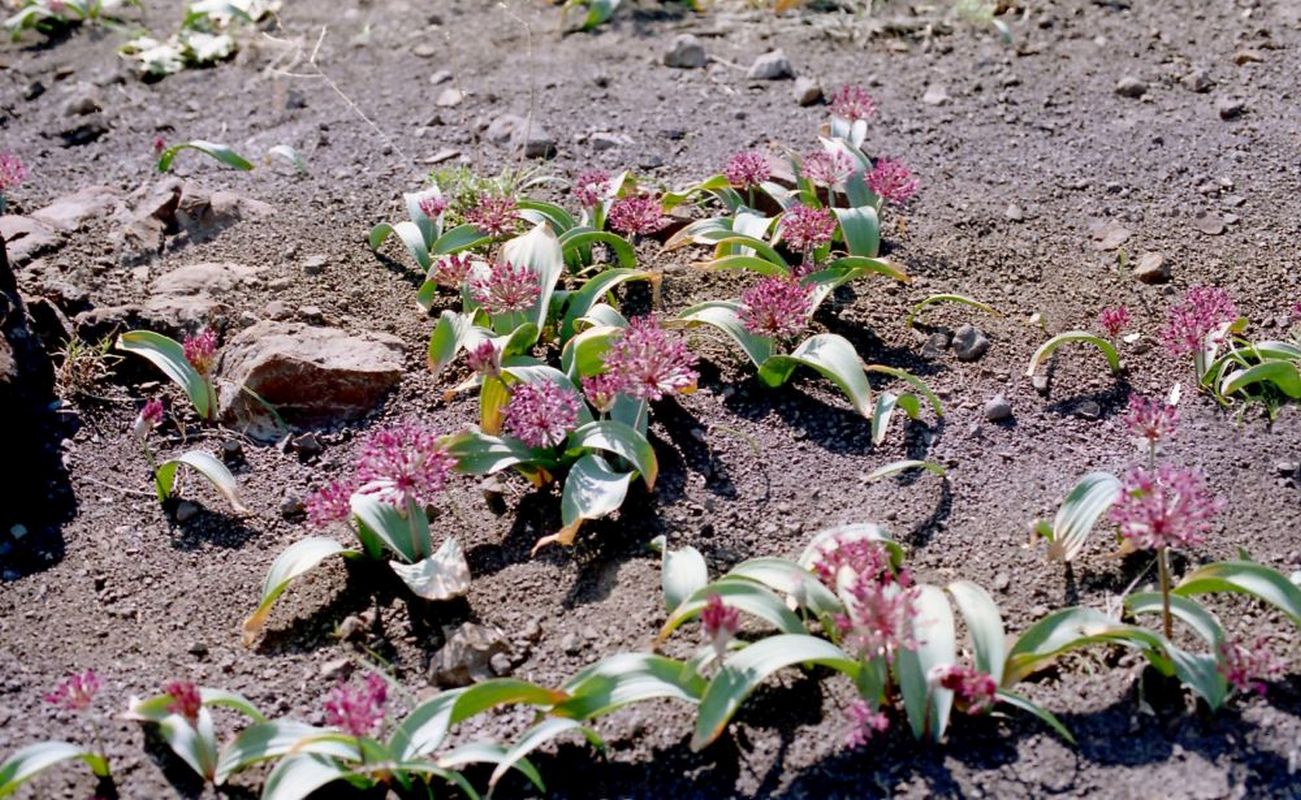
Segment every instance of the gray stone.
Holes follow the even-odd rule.
[[[429,81],[431,85],[439,85],[453,79],[453,74],[451,71],[444,69],[437,71],[430,76]]]
[[[1116,222],[1107,220],[1096,220],[1090,226],[1090,232],[1093,239],[1093,248],[1099,251],[1116,250],[1130,238],[1131,233],[1128,229]]]
[[[807,77],[800,77],[795,80],[793,91],[793,96],[798,105],[802,107],[811,106],[823,100],[824,95],[823,90],[818,81]]]
[[[350,659],[346,657],[341,658],[333,659],[322,663],[319,669],[319,675],[323,678],[328,679],[343,678],[352,670],[352,663]]]
[[[790,79],[795,77],[795,72],[789,60],[782,50],[778,49],[764,54],[757,57],[747,72],[747,78],[754,80],[773,80]]]
[[[927,105],[934,106],[939,106],[947,104],[950,99],[947,89],[943,86],[938,84],[933,84],[927,89],[922,98],[922,102]]]
[[[71,194],[60,197],[47,206],[32,213],[31,217],[57,231],[69,233],[79,230],[89,222],[102,217],[107,217],[117,210],[123,193],[113,187],[97,185],[85,187]]]
[[[228,463],[240,463],[244,458],[244,453],[241,441],[234,439],[228,439],[222,442],[221,449],[221,456],[224,461]]]
[[[278,321],[288,320],[292,315],[292,312],[284,301],[278,300],[274,300],[267,303],[263,310],[263,314],[266,318]]]
[[[321,426],[357,418],[373,409],[381,398],[398,384],[403,374],[402,341],[394,336],[377,333],[350,334],[337,328],[307,326],[297,323],[262,321],[237,334],[222,350],[219,371],[223,379],[219,400],[222,419],[247,425],[254,436],[275,439],[280,430],[259,402],[252,400],[249,391],[274,406],[281,417],[291,425]]]
[[[431,58],[438,54],[438,50],[433,44],[426,42],[420,42],[413,46],[411,50],[412,54],[420,58]]]
[[[997,395],[989,400],[985,405],[984,410],[984,415],[987,420],[993,422],[998,422],[1007,420],[1012,417],[1012,409],[1011,405],[1003,395]]]
[[[0,218],[0,236],[4,241],[12,264],[16,266],[24,265],[36,257],[57,247],[62,240],[62,236],[48,225],[30,217],[17,215],[7,215]]]
[[[1091,420],[1096,420],[1101,418],[1102,410],[1101,406],[1098,402],[1091,400],[1084,400],[1075,408],[1075,414],[1082,419]]]
[[[489,141],[497,144],[510,145],[522,149],[526,157],[547,158],[555,154],[556,145],[554,140],[539,123],[513,114],[503,114],[492,121],[484,134]]]
[[[1165,258],[1162,254],[1154,252],[1142,254],[1133,271],[1134,276],[1142,283],[1151,284],[1167,283],[1171,277],[1170,267],[1165,263]]]
[[[989,341],[983,332],[970,324],[964,324],[955,331],[952,344],[955,353],[960,361],[971,362],[978,360],[988,351]]]
[[[1203,212],[1194,219],[1194,227],[1204,234],[1213,236],[1223,234],[1226,229],[1226,224],[1224,219],[1211,212]]]
[[[446,643],[434,656],[430,665],[429,675],[432,683],[445,688],[468,686],[475,682],[489,679],[499,675],[494,668],[494,658],[500,655],[507,659],[506,663],[508,670],[511,646],[502,632],[495,627],[466,622],[454,630],[445,627]]]
[[[1183,77],[1183,83],[1185,88],[1196,93],[1205,93],[1215,86],[1215,82],[1210,76],[1208,71],[1203,68],[1195,68]]]
[[[1049,386],[1049,379],[1048,375],[1042,372],[1037,372],[1031,379],[1032,387],[1041,395],[1047,394]]]
[[[923,354],[932,357],[938,356],[942,355],[944,351],[948,349],[952,341],[952,334],[948,331],[937,331],[930,334],[923,346]]]
[[[442,108],[450,108],[460,105],[464,99],[464,94],[460,89],[453,87],[448,87],[441,92],[434,102],[436,106]]]
[[[291,492],[286,492],[282,498],[279,505],[279,512],[284,519],[289,520],[293,520],[301,518],[305,513],[305,504],[303,500],[297,493]]]
[[[1236,119],[1244,113],[1246,106],[1242,100],[1235,98],[1226,98],[1219,101],[1216,105],[1216,109],[1218,114],[1221,119],[1227,121]]]
[[[511,674],[513,668],[510,657],[504,652],[493,653],[489,661],[490,667],[493,673],[500,678]]]
[[[1005,210],[1004,215],[1009,221],[1018,222],[1023,221],[1025,217],[1024,211],[1021,206],[1015,203],[1009,203]]]
[[[589,142],[593,149],[597,151],[605,151],[625,146],[631,144],[631,140],[628,136],[621,134],[601,132],[590,135]]]
[[[323,272],[328,262],[328,256],[321,254],[308,255],[304,261],[303,266],[304,273],[308,275],[318,275]]]
[[[1123,97],[1134,98],[1142,97],[1148,90],[1148,84],[1142,80],[1132,76],[1125,76],[1118,81],[1114,89],[1115,93]]]
[[[685,69],[696,69],[705,67],[708,62],[708,56],[703,45],[699,39],[693,35],[683,34],[675,37],[663,57],[663,62],[666,67]]]
[[[233,307],[229,302],[241,298],[248,288],[256,284],[262,268],[234,263],[205,262],[180,267],[158,277],[152,284],[150,297],[145,303],[141,313],[157,327],[172,330],[184,330],[215,323],[229,317]]]

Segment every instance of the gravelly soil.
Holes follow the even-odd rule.
[[[214,496],[195,520],[175,525],[146,493],[147,473],[126,432],[145,387],[133,371],[79,403],[66,449],[76,503],[67,524],[13,564],[25,573],[0,587],[0,752],[43,737],[81,736],[77,722],[44,706],[39,695],[68,669],[94,667],[107,679],[104,706],[116,709],[174,676],[240,691],[274,713],[318,721],[332,661],[366,655],[333,635],[345,616],[379,609],[367,640],[412,693],[430,692],[424,673],[448,626],[470,619],[500,627],[518,646],[517,676],[553,684],[605,653],[647,647],[663,617],[653,535],[701,548],[715,570],[755,555],[795,555],[817,528],[858,520],[881,521],[906,545],[921,580],[972,579],[996,591],[1011,631],[1062,605],[1112,602],[1148,564],[1111,559],[1098,539],[1067,574],[1026,543],[1029,520],[1051,512],[1078,476],[1093,469],[1123,470],[1134,459],[1119,417],[1128,392],[1160,393],[1190,373],[1157,346],[1129,348],[1119,384],[1083,349],[1058,358],[1049,396],[1038,395],[1022,372],[1043,334],[1027,320],[1038,311],[1051,331],[1089,326],[1100,306],[1125,303],[1150,341],[1177,291],[1199,282],[1224,286],[1266,335],[1284,334],[1301,275],[1293,242],[1301,229],[1301,117],[1296,113],[1301,11],[1291,2],[1037,3],[1013,22],[1014,47],[966,24],[943,36],[843,41],[828,14],[775,19],[765,12],[643,13],[592,35],[557,37],[555,9],[519,3],[510,16],[470,2],[349,2],[288,4],[274,38],[249,36],[236,62],[146,85],[124,74],[113,51],[124,33],[79,33],[63,41],[0,48],[4,145],[28,161],[33,179],[13,195],[19,213],[92,183],[132,190],[151,179],[153,138],[222,140],[251,155],[288,142],[308,159],[307,177],[265,167],[244,175],[184,156],[180,174],[270,203],[277,213],[169,251],[141,272],[117,265],[106,221],[19,273],[25,292],[38,297],[60,281],[85,289],[94,307],[137,300],[150,276],[198,260],[267,264],[291,280],[263,280],[242,305],[246,324],[272,300],[319,307],[332,324],[397,333],[408,345],[406,379],[366,426],[323,433],[324,453],[308,460],[249,443],[238,475],[256,515],[234,522]],[[675,187],[716,170],[729,153],[748,146],[809,150],[826,109],[797,107],[788,82],[750,83],[736,66],[781,46],[802,76],[867,85],[881,105],[868,150],[904,156],[923,180],[922,194],[885,231],[894,257],[918,278],[909,288],[860,282],[817,321],[852,340],[865,358],[920,372],[945,399],[946,416],[872,446],[865,422],[815,380],[765,391],[724,348],[702,337],[702,391],[657,409],[652,433],[664,471],[654,496],[636,494],[617,518],[585,529],[577,547],[528,555],[534,540],[557,527],[556,497],[510,482],[509,513],[493,515],[469,479],[452,488],[440,519],[466,543],[475,580],[467,602],[418,609],[330,565],[286,594],[258,646],[244,650],[237,633],[274,555],[305,532],[277,511],[285,492],[301,495],[346,469],[358,431],[377,420],[419,417],[450,431],[474,417],[470,398],[447,401],[422,364],[432,320],[414,310],[414,277],[396,247],[377,258],[363,243],[371,224],[398,216],[399,193],[419,186],[435,153],[450,147],[484,173],[516,163],[511,151],[477,141],[483,125],[501,113],[531,114],[559,141],[559,155],[539,168],[566,177],[590,166],[637,169],[652,182]],[[1294,634],[1290,677],[1214,716],[1141,697],[1135,659],[1099,649],[1068,658],[1026,691],[1065,720],[1081,744],[1074,750],[1028,720],[957,720],[942,747],[916,745],[901,732],[859,753],[841,750],[844,686],[792,676],[758,694],[728,736],[701,754],[689,752],[690,713],[673,705],[628,708],[600,724],[610,746],[603,760],[569,743],[536,759],[555,796],[928,796],[1295,797],[1301,711]],[[1167,457],[1204,468],[1231,503],[1198,560],[1231,556],[1238,547],[1286,573],[1301,568],[1301,493],[1274,465],[1301,457],[1301,428],[1292,408],[1270,427],[1250,413],[1242,422],[1186,391],[1183,428]],[[134,724],[113,720],[106,735],[122,797],[212,796]],[[944,307],[929,322],[979,324],[993,344],[979,363],[922,355],[924,336],[902,325],[909,304],[940,290],[988,299],[1004,318]],[[60,147],[65,100],[79,81],[99,84],[111,130],[86,146]],[[648,244],[641,258],[666,270],[665,310],[736,292],[735,280],[700,275]],[[1126,227],[1125,254],[1163,253],[1175,276],[1165,287],[1140,284],[1090,234],[1100,222]],[[705,70],[670,70],[657,63],[672,34],[697,31],[718,61]],[[950,466],[948,477],[866,483],[867,471],[919,453]],[[1230,627],[1287,632],[1278,616],[1241,604],[1223,609]],[[39,780],[29,797],[87,797],[90,781],[76,773]],[[457,108],[437,109],[428,76],[446,68],[468,98]],[[1239,217],[1218,237],[1199,232],[1193,220],[1204,211]],[[985,423],[982,408],[997,393],[1013,404],[1012,422]],[[632,144],[596,153],[585,140],[597,130],[627,134]],[[516,733],[527,719],[507,714],[469,734]],[[1216,84],[1203,94],[1184,85],[1191,70],[1204,69]],[[1148,83],[1142,99],[1113,91],[1126,75]],[[190,440],[213,449],[226,434],[189,429]],[[260,774],[251,772],[228,794],[254,797]],[[326,24],[317,78],[304,61]],[[329,257],[322,274],[306,275],[302,264],[315,253]],[[1220,103],[1240,98],[1242,115],[1221,120]],[[944,104],[921,102],[933,86],[947,90]],[[179,432],[168,427],[162,450],[180,449]],[[23,89],[37,79],[49,90],[29,101]],[[172,25],[169,14],[149,9],[152,26]]]

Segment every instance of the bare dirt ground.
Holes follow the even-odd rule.
[[[27,296],[53,298],[69,315],[139,301],[152,278],[180,265],[219,260],[269,267],[230,313],[230,331],[261,318],[272,301],[347,329],[392,332],[407,344],[407,377],[366,423],[321,433],[322,452],[306,457],[247,442],[237,473],[255,515],[235,522],[210,493],[200,514],[180,525],[158,508],[128,429],[154,375],[130,365],[71,410],[65,454],[72,497],[52,530],[7,548],[0,594],[0,753],[42,738],[80,735],[78,725],[40,700],[67,670],[94,667],[106,680],[104,707],[116,709],[176,676],[238,691],[273,712],[315,722],[342,660],[382,655],[412,694],[430,691],[426,670],[448,627],[470,619],[500,627],[517,648],[515,675],[554,684],[605,653],[647,647],[664,616],[652,536],[698,547],[717,571],[750,556],[797,554],[813,531],[837,522],[881,521],[906,545],[921,580],[971,579],[994,589],[1012,631],[1065,604],[1106,605],[1147,565],[1109,558],[1099,536],[1069,573],[1026,544],[1029,521],[1052,512],[1078,476],[1094,469],[1123,470],[1134,458],[1120,418],[1128,392],[1160,393],[1192,373],[1157,346],[1129,351],[1127,381],[1118,385],[1085,350],[1060,358],[1048,396],[1039,395],[1022,372],[1044,334],[1027,320],[1038,311],[1051,331],[1089,325],[1102,305],[1127,304],[1150,339],[1176,294],[1194,283],[1224,286],[1264,333],[1282,334],[1301,289],[1296,240],[1301,231],[1301,6],[1290,0],[1034,3],[1012,19],[1013,45],[978,27],[846,41],[833,14],[782,16],[727,7],[699,16],[653,5],[592,34],[557,36],[557,10],[540,4],[344,2],[288,2],[268,37],[247,33],[235,62],[144,84],[114,54],[126,34],[106,30],[0,46],[0,146],[26,160],[33,178],[13,194],[13,212],[24,213],[91,184],[130,192],[154,180],[152,140],[214,139],[252,156],[285,142],[307,158],[307,176],[267,167],[236,174],[198,156],[182,158],[181,176],[270,204],[275,212],[201,240],[173,239],[159,259],[124,265],[103,218],[18,269]],[[868,139],[873,151],[903,156],[922,180],[922,192],[885,236],[915,285],[856,284],[818,323],[850,338],[864,356],[920,372],[946,401],[944,421],[899,430],[873,448],[865,422],[815,380],[767,391],[725,349],[702,340],[702,391],[657,410],[652,435],[664,472],[654,496],[636,495],[617,517],[586,527],[576,548],[528,552],[558,522],[556,497],[512,481],[505,514],[488,510],[473,479],[458,480],[441,520],[465,542],[475,582],[465,603],[417,609],[332,565],[289,591],[257,646],[245,649],[238,634],[272,558],[305,531],[279,507],[347,469],[356,435],[379,420],[420,417],[450,432],[474,418],[471,398],[447,402],[423,362],[432,321],[413,304],[417,279],[396,247],[377,258],[363,241],[371,224],[399,217],[399,193],[419,187],[441,150],[487,174],[518,163],[512,150],[482,141],[484,127],[501,113],[530,114],[558,141],[557,157],[529,165],[569,179],[587,167],[634,168],[651,185],[679,186],[717,171],[729,154],[747,147],[809,149],[826,108],[797,106],[788,81],[748,82],[743,66],[779,46],[802,77],[867,86],[881,107]],[[1288,678],[1216,715],[1143,701],[1137,659],[1098,648],[1067,659],[1028,690],[1076,733],[1075,750],[1027,719],[957,721],[941,747],[914,743],[901,731],[863,751],[845,752],[839,699],[797,676],[760,693],[716,746],[691,753],[689,710],[671,704],[630,708],[602,722],[605,756],[568,743],[535,759],[555,797],[1089,796],[1199,798],[1300,796],[1301,688],[1294,637]],[[1229,558],[1239,547],[1286,574],[1301,568],[1301,488],[1276,467],[1301,457],[1301,423],[1290,408],[1271,426],[1252,414],[1241,421],[1188,391],[1173,458],[1204,467],[1229,506],[1199,558]],[[107,744],[122,798],[213,796],[136,724],[113,720]],[[992,344],[975,364],[921,353],[925,337],[902,323],[910,303],[939,290],[982,297],[1007,314],[1002,319],[947,306],[929,321],[979,324]],[[665,272],[665,311],[729,292],[727,280],[697,274],[650,243],[640,258]],[[105,130],[88,144],[65,146],[67,100],[87,91],[99,98]],[[918,452],[949,466],[948,480],[863,481],[877,466]],[[701,34],[715,62],[703,70],[672,70],[659,60],[678,32]],[[74,772],[42,777],[26,797],[88,797],[91,780]],[[1117,260],[1162,253],[1174,280],[1147,286]],[[334,636],[345,617],[377,613],[358,642]],[[986,423],[983,406],[999,393],[1014,407],[1010,423]],[[1279,627],[1278,617],[1256,611],[1232,615],[1241,630]],[[478,733],[514,734],[526,720],[506,714]],[[261,773],[252,771],[225,794],[254,797]],[[1104,226],[1129,232],[1119,249],[1098,249]],[[171,10],[149,6],[143,20],[160,29],[174,24]],[[189,430],[192,442],[214,450],[228,433]],[[434,100],[449,85],[466,93],[461,105],[439,109]],[[625,134],[628,143],[598,152],[592,133]],[[1115,91],[1124,77],[1146,84],[1139,98]],[[1226,224],[1212,236],[1196,220],[1209,212]],[[316,78],[305,61],[323,31]],[[498,795],[527,794],[519,780]]]

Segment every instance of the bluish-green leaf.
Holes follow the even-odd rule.
[[[120,334],[116,345],[117,349],[142,356],[159,368],[169,379],[184,391],[201,418],[210,419],[215,412],[216,403],[211,384],[193,368],[185,357],[182,345],[169,337],[150,331],[136,330]]]
[[[563,689],[571,698],[556,706],[551,713],[580,720],[590,720],[629,704],[653,699],[668,698],[694,704],[699,702],[707,682],[686,663],[655,654],[628,652],[607,657],[581,671],[564,684]]]
[[[693,593],[708,584],[708,571],[704,558],[696,548],[689,545],[677,550],[671,550],[664,546],[661,569],[663,594],[666,609],[670,614],[676,609]]]
[[[973,644],[975,667],[991,676],[997,685],[1001,683],[1006,651],[1006,636],[1003,621],[997,604],[983,587],[971,581],[961,580],[950,583],[946,587],[963,619]]]
[[[103,757],[87,749],[66,742],[46,741],[21,748],[0,764],[0,797],[11,795],[25,782],[44,770],[61,762],[76,759],[83,760],[97,777],[109,776],[109,764]]]
[[[786,634],[807,633],[804,623],[787,606],[785,602],[767,587],[749,580],[740,580],[725,578],[695,590],[675,607],[658,634],[659,641],[664,641],[679,627],[686,622],[697,617],[706,606],[711,596],[718,595],[725,604],[764,621]]]
[[[648,489],[652,489],[658,474],[658,466],[653,448],[644,436],[626,424],[613,420],[598,420],[586,424],[574,431],[568,439],[567,448],[572,453],[585,449],[596,449],[616,454],[632,464],[640,474]]]
[[[1114,345],[1106,339],[1085,331],[1069,331],[1054,336],[1038,348],[1032,357],[1026,371],[1027,377],[1032,377],[1041,363],[1045,360],[1061,345],[1069,343],[1085,343],[1094,345],[1104,356],[1112,372],[1117,374],[1121,368],[1119,355]]]
[[[618,509],[625,499],[630,482],[636,473],[613,470],[605,459],[594,453],[587,453],[574,462],[564,483],[561,506],[563,528],[555,540],[563,545],[571,544],[575,534],[584,521],[600,518]]]
[[[158,172],[169,172],[173,163],[178,154],[184,150],[194,150],[207,155],[225,165],[237,170],[248,171],[253,169],[254,165],[227,145],[201,140],[193,140],[168,147],[160,154],[157,164]]]
[[[1270,568],[1252,561],[1237,560],[1217,562],[1200,567],[1186,576],[1173,590],[1174,594],[1189,597],[1211,592],[1232,592],[1249,594],[1272,605],[1287,614],[1295,625],[1301,626],[1301,589],[1282,574]]]
[[[947,726],[952,706],[953,692],[930,682],[930,672],[936,667],[956,663],[957,655],[954,621],[949,603],[942,590],[934,586],[922,585],[916,588],[915,605],[916,613],[911,616],[912,635],[916,645],[913,649],[904,648],[895,653],[893,667],[897,677],[908,720],[914,736],[919,739],[928,734],[935,742],[941,739]]]
[[[1085,543],[1089,534],[1100,518],[1119,498],[1122,484],[1114,475],[1104,472],[1094,472],[1083,477],[1069,493],[1055,516],[1051,531],[1049,554],[1051,558],[1064,561],[1072,561]]]
[[[209,481],[227,500],[237,514],[244,515],[251,513],[240,500],[238,483],[231,472],[220,460],[205,452],[196,450],[187,452],[159,464],[155,474],[156,483],[160,500],[165,500],[174,494],[176,475],[180,466],[185,465],[195,470]]]
[[[750,360],[757,367],[763,364],[771,357],[773,346],[771,339],[749,333],[740,318],[741,304],[730,301],[712,301],[689,307],[680,314],[678,320],[687,327],[694,327],[703,324],[716,328],[727,335],[740,346]]]
[[[818,334],[806,340],[788,355],[773,355],[759,365],[759,378],[768,386],[776,387],[786,383],[797,366],[806,366],[818,372],[836,385],[849,400],[857,412],[866,417],[872,417],[871,391],[864,370],[862,362],[852,344],[837,334]]]

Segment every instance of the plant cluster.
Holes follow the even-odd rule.
[[[11,190],[25,182],[28,174],[25,164],[18,156],[10,152],[1,152],[0,157],[0,214],[3,214],[7,205],[7,196]]]
[[[229,30],[236,21],[252,25],[279,10],[279,0],[194,0],[186,3],[179,30],[164,41],[145,34],[133,39],[120,48],[121,55],[135,61],[142,77],[160,79],[183,69],[207,67],[232,57],[238,46]]]
[[[24,31],[34,29],[48,36],[82,24],[120,23],[111,13],[127,6],[139,6],[138,0],[23,0],[16,12],[4,21],[4,27],[10,31],[13,40],[19,40]]]

